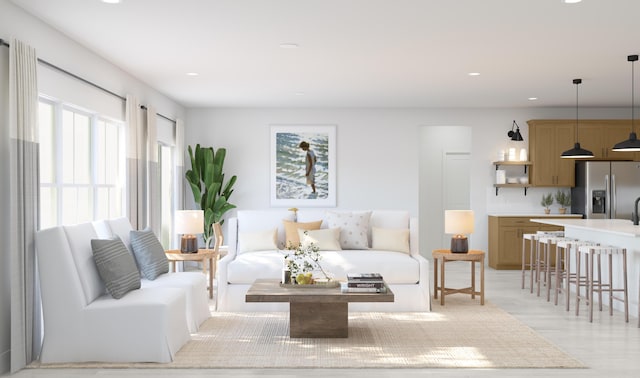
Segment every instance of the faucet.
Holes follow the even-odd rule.
[[[635,201],[634,207],[634,211],[632,214],[632,219],[631,219],[634,225],[639,225],[640,223],[640,217],[638,213],[638,204],[640,201],[640,197],[638,197]]]

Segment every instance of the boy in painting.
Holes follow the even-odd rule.
[[[305,165],[306,169],[305,173],[306,181],[307,185],[310,185],[312,189],[312,193],[316,193],[315,180],[316,165],[317,159],[314,151],[309,148],[310,146],[308,142],[304,141],[299,144],[299,148],[306,152],[306,163]]]

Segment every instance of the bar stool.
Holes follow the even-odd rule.
[[[538,238],[542,236],[556,236],[560,237],[564,236],[564,231],[538,231],[534,234],[523,234],[522,255],[522,281],[521,288],[525,289],[525,281],[527,268],[529,268],[530,274],[530,293],[533,293],[534,281],[534,273],[537,281],[539,274],[537,270],[538,250]],[[526,260],[526,241],[529,241],[529,261]]]
[[[627,270],[626,248],[622,248],[611,246],[581,246],[577,257],[576,268],[579,273],[582,259],[584,256],[587,275],[586,284],[588,289],[584,298],[579,294],[580,280],[577,280],[576,311],[576,316],[579,316],[579,305],[581,298],[587,302],[589,310],[589,321],[592,322],[593,318],[593,298],[596,291],[599,295],[599,310],[602,311],[602,292],[608,293],[609,297],[609,312],[612,317],[613,313],[613,299],[624,302],[625,321],[629,322],[628,303]],[[622,260],[623,288],[614,288],[613,279],[613,255],[620,255]],[[608,282],[602,282],[601,256],[606,256],[608,265]],[[597,261],[597,272],[598,280],[594,279],[594,265]],[[623,298],[615,297],[614,293],[623,292]]]
[[[551,260],[551,249],[560,241],[575,241],[575,239],[566,238],[557,236],[551,236],[543,235],[538,238],[538,248],[537,271],[538,275],[537,288],[537,295],[540,296],[540,289],[541,283],[540,276],[543,268],[547,295],[547,301],[550,301],[551,287],[551,275],[557,271]],[[557,260],[556,265],[559,263]]]
[[[576,271],[572,271],[571,260],[571,253],[573,253],[573,258],[577,261],[578,248],[582,246],[596,246],[600,244],[588,241],[583,241],[561,240],[556,243],[556,281],[554,302],[557,306],[560,293],[565,294],[565,303],[566,311],[570,311],[570,300],[571,284],[577,285],[576,284],[576,280],[581,279],[583,284],[586,282],[586,275],[580,275],[580,272]],[[562,283],[566,281],[566,286]],[[576,292],[578,290],[576,285]]]

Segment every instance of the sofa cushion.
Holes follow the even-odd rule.
[[[63,226],[69,245],[70,251],[72,255],[85,298],[87,304],[106,293],[106,289],[97,269],[94,259],[91,244],[91,239],[97,239],[98,237],[92,224],[90,223],[82,223],[82,224]]]
[[[372,227],[372,250],[386,250],[406,253],[410,253],[409,238],[409,229],[396,229]]]
[[[340,228],[330,228],[332,229],[308,230],[299,229],[298,232],[302,247],[305,248],[311,243],[315,244],[320,251],[329,251],[342,250],[339,239],[340,235]]]
[[[391,284],[416,284],[419,280],[419,261],[407,254],[390,251],[385,251],[371,250],[367,251],[351,250],[345,250],[341,251],[331,251],[321,252],[322,257],[320,263],[324,270],[331,274],[336,280],[346,280],[347,273],[365,273],[376,272],[382,275],[386,283]]]
[[[419,261],[407,254],[390,251],[376,251],[344,250],[342,251],[321,251],[320,265],[333,277],[339,280],[346,280],[346,273],[379,272],[388,284],[416,284],[419,280]],[[282,270],[284,263],[284,254],[278,251],[262,251],[253,253],[237,255],[235,259],[229,262],[227,269],[227,283],[232,284],[251,284],[258,278],[280,279],[282,275]]]
[[[169,269],[168,260],[164,252],[164,249],[151,229],[146,229],[141,231],[130,230],[130,238],[131,244],[136,261],[145,278],[153,280],[161,274],[168,273]]]
[[[289,220],[294,221],[294,213],[285,209],[281,210],[237,210],[238,229],[237,230],[239,240],[239,233],[245,232],[260,231],[267,229],[278,228],[277,241],[278,248],[285,248],[285,231],[282,220]],[[240,241],[238,240],[237,250],[240,251],[242,248]]]
[[[298,230],[317,230],[321,228],[322,220],[315,221],[311,222],[296,222],[284,219],[283,223],[285,230],[285,248],[289,248],[291,247],[296,248],[300,243],[300,238],[298,234]]]
[[[122,241],[118,237],[111,239],[92,239],[91,243],[94,259],[99,273],[109,294],[116,299],[121,299],[127,292],[141,288],[141,278],[133,257]]]
[[[340,228],[340,242],[342,249],[368,249],[369,245],[368,239],[369,221],[371,215],[371,211],[356,211],[350,212],[328,211],[325,220],[328,228]]]
[[[239,254],[258,251],[273,250],[277,249],[277,228],[269,229],[260,231],[246,232],[239,232],[238,236],[239,242]]]
[[[285,254],[276,250],[270,251],[263,251],[241,254],[236,255],[235,259],[229,262],[227,269],[227,281],[232,284],[252,284],[258,278],[265,278],[280,279],[282,276],[282,270],[284,266],[284,262]]]

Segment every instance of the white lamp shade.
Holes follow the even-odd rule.
[[[204,210],[180,210],[175,212],[175,232],[179,234],[200,234],[204,232]]]
[[[474,230],[474,212],[471,210],[445,210],[445,233],[450,234],[454,234],[458,235],[463,234],[471,234]]]

